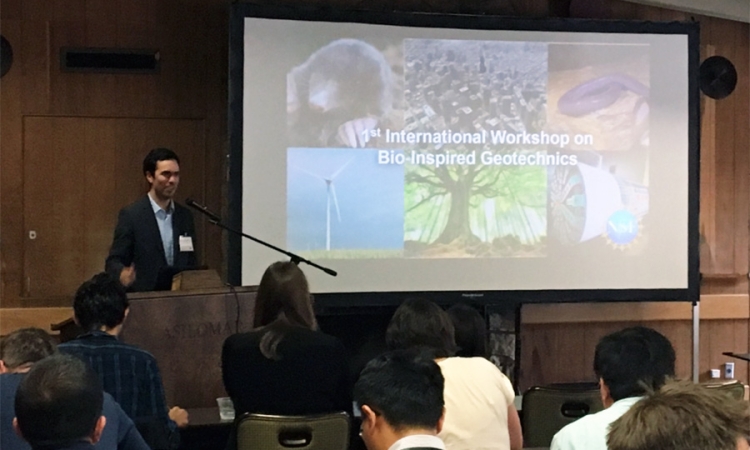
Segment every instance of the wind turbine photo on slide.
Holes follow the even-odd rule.
[[[339,224],[341,221],[341,217],[340,210],[336,193],[334,181],[355,158],[352,157],[329,176],[325,177],[301,168],[297,167],[297,169],[324,182],[326,185],[326,252],[331,250],[331,201],[332,199],[336,210],[337,217]]]

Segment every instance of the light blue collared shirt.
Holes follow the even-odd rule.
[[[174,211],[174,206],[173,201],[170,200],[167,210],[162,209],[154,200],[149,193],[148,197],[151,203],[157,222],[162,241],[166,259],[168,265],[172,266],[174,262],[174,242],[172,218]]]

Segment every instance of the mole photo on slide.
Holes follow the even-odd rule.
[[[287,76],[287,103],[288,147],[324,147],[353,148],[372,147],[378,145],[377,128],[399,126],[399,104],[401,100],[402,75],[401,48],[400,42],[383,46],[382,50],[367,42],[357,39],[339,39],[330,42],[315,51],[303,62],[290,70]]]

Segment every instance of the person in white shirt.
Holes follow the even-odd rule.
[[[434,303],[423,299],[410,299],[403,302],[395,312],[386,330],[386,343],[389,349],[419,349],[433,358],[439,365],[445,380],[445,393],[446,414],[444,426],[439,435],[448,450],[519,450],[524,446],[519,416],[514,405],[515,393],[509,379],[493,364],[483,357],[453,357],[457,349],[454,336],[454,326],[448,314]]]
[[[750,407],[746,401],[735,399],[718,389],[708,387],[686,381],[668,383],[658,391],[649,394],[626,412],[622,417],[612,423],[607,442],[610,450],[749,450],[748,439],[750,435]]]
[[[607,450],[607,436],[610,424],[618,419],[640,400],[647,391],[658,389],[670,378],[674,377],[675,365],[675,353],[669,339],[653,329],[639,326],[625,329],[608,335],[601,339],[597,345],[594,358],[594,371],[599,381],[600,391],[604,409],[598,413],[587,415],[561,429],[553,438],[550,450]]]
[[[384,354],[370,361],[363,370],[354,388],[354,398],[360,408],[362,421],[360,434],[368,450],[446,450],[443,442],[437,435],[441,430],[445,414],[443,394],[444,380],[439,367],[432,359],[409,351],[396,351]]]

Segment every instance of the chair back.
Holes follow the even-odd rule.
[[[350,417],[344,412],[306,416],[283,416],[245,413],[236,421],[237,433],[237,450],[287,450],[291,449],[312,450],[347,450],[349,445]]]
[[[719,382],[714,383],[712,382],[703,383],[703,385],[712,388],[718,389],[724,392],[729,395],[733,398],[739,400],[745,400],[745,386],[741,381],[733,380],[735,381]]]
[[[522,407],[522,424],[524,443],[525,447],[549,447],[555,434],[566,425],[588,414],[597,412],[603,409],[599,390],[595,383],[582,383],[584,384],[540,387],[532,387],[523,394]]]

